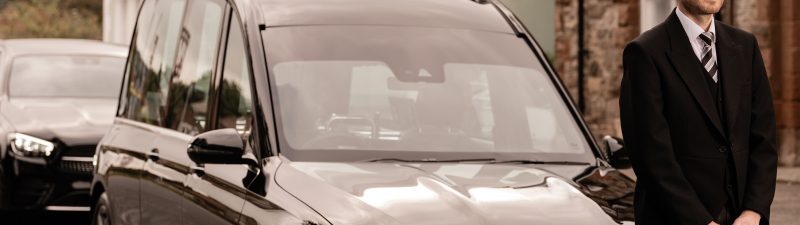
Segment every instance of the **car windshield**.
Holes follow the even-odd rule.
[[[363,160],[387,158],[410,160],[448,160],[464,158],[525,159],[590,162],[593,158],[587,141],[550,78],[525,41],[512,34],[453,29],[374,26],[296,26],[265,29],[264,34],[275,106],[281,153],[295,160]]]
[[[15,57],[12,63],[10,79],[8,86],[10,97],[77,97],[100,98],[114,98],[118,96],[124,70],[125,58],[110,56],[80,55],[26,55]]]

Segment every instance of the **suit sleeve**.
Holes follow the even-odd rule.
[[[680,224],[691,224],[704,225],[708,224],[713,220],[711,213],[707,211],[693,188],[684,176],[681,168],[676,159],[671,141],[670,131],[666,118],[663,113],[664,106],[662,93],[661,76],[651,58],[638,43],[632,42],[626,46],[623,55],[623,66],[624,72],[622,81],[620,99],[622,130],[633,165],[640,182],[644,182],[660,195],[659,199],[665,201],[664,208],[671,211]]]
[[[764,218],[769,218],[769,209],[774,196],[776,184],[777,162],[776,119],[772,99],[770,86],[762,56],[755,37],[753,37],[753,54],[752,91],[751,126],[749,140],[749,157],[744,196],[742,203],[743,209],[749,209],[758,212]]]

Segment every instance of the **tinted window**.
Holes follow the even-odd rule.
[[[119,94],[119,86],[123,71],[125,59],[119,57],[80,55],[34,55],[16,57],[13,61],[9,84],[9,96],[14,97],[84,97],[113,98]]]
[[[588,143],[547,73],[523,40],[511,34],[449,29],[365,26],[274,27],[264,31],[268,62],[279,115],[278,121],[281,152],[296,160],[364,160],[377,158],[430,159],[452,159],[477,158],[593,161]]]
[[[231,23],[225,57],[223,73],[223,78],[218,106],[218,128],[236,128],[240,133],[245,134],[250,130],[251,120],[252,119],[251,112],[252,107],[251,102],[250,76],[244,40],[241,25],[237,19],[233,18]]]
[[[127,108],[123,112],[125,117],[136,120],[156,125],[163,125],[168,86],[175,69],[174,65],[175,51],[185,4],[185,1],[158,0],[148,0],[143,4],[136,28],[135,39],[132,43],[132,49],[127,70],[127,91],[123,103]]]
[[[210,85],[212,80],[222,22],[223,4],[214,1],[202,0],[192,0],[188,8],[186,18],[180,34],[177,49],[175,72],[178,76],[172,77],[169,95],[169,105],[165,125],[170,128],[192,135],[205,130]]]

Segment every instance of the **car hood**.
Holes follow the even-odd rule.
[[[3,115],[12,125],[16,132],[24,133],[48,140],[56,139],[67,145],[92,145],[97,143],[110,127],[114,117],[117,99],[109,98],[13,98],[5,104],[0,104]]]
[[[393,163],[342,163],[286,162],[279,167],[275,178],[277,183],[287,191],[316,210],[333,224],[411,224],[418,225],[473,224],[477,225],[500,224],[509,225],[520,224],[533,224],[542,225],[551,224],[574,225],[597,224],[616,224],[600,207],[565,180],[550,172],[522,165],[476,164],[444,164],[429,163],[415,164]]]

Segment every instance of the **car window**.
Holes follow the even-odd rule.
[[[220,92],[220,98],[218,104],[218,128],[234,128],[242,134],[248,134],[251,128],[252,117],[251,112],[252,107],[251,102],[250,75],[242,29],[240,22],[234,17],[231,22],[228,39],[223,68],[222,81]]]
[[[274,67],[275,76],[282,108],[282,115],[288,142],[295,149],[321,149],[410,150],[425,149],[430,151],[479,150],[498,152],[539,152],[582,153],[585,149],[581,142],[580,133],[570,127],[570,114],[558,103],[560,99],[555,88],[548,84],[548,78],[543,72],[532,69],[511,66],[482,64],[448,63],[443,64],[445,82],[436,83],[400,81],[385,63],[372,61],[302,61],[281,63]],[[341,142],[308,142],[323,137],[328,138],[333,134],[339,135]]]
[[[593,160],[588,143],[551,78],[524,41],[511,34],[449,29],[381,26],[298,26],[273,28],[263,31],[274,96],[281,153],[294,160],[367,160],[376,158],[431,159],[476,158],[558,160],[589,162]]]
[[[11,69],[9,86],[9,96],[14,97],[67,97],[90,98],[115,98],[119,93],[119,85],[122,76],[125,59],[120,57],[93,55],[25,55],[14,58]]]
[[[172,77],[168,100],[169,104],[165,121],[166,127],[191,135],[197,134],[205,130],[210,86],[214,72],[214,68],[221,28],[224,4],[215,1],[205,0],[192,0],[187,8],[187,14],[179,36],[177,47],[177,55],[175,59],[175,76]]]
[[[133,40],[127,68],[126,88],[123,101],[124,107],[121,114],[127,118],[155,125],[163,125],[165,107],[169,82],[175,70],[174,64],[175,48],[178,38],[185,5],[185,1],[149,0],[144,2],[137,23],[134,40]]]

